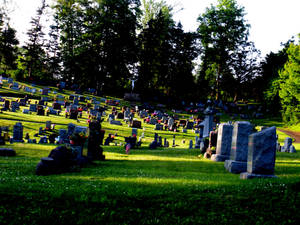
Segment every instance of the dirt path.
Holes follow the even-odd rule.
[[[287,130],[277,129],[284,133],[288,135],[295,140],[294,143],[300,143],[300,132],[298,132]]]

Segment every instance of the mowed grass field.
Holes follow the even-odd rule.
[[[125,154],[124,145],[124,137],[131,135],[131,129],[123,121],[123,126],[110,125],[105,119],[101,126],[106,130],[105,137],[110,133],[117,134],[115,142],[108,146],[103,146],[106,161],[97,161],[90,165],[77,171],[62,174],[46,176],[35,176],[35,169],[41,157],[46,157],[56,145],[48,144],[8,143],[3,147],[14,148],[17,153],[17,157],[0,157],[0,224],[296,224],[300,219],[300,144],[295,144],[297,153],[293,154],[276,152],[275,174],[278,179],[263,179],[241,180],[238,175],[227,172],[224,167],[224,163],[211,161],[202,157],[199,149],[188,149],[189,140],[195,140],[195,134],[189,129],[187,135],[181,132],[154,131],[154,126],[142,123],[143,129],[138,129],[138,137],[144,132],[145,136],[142,146],[138,149],[131,150],[129,155]],[[45,127],[45,122],[49,120],[56,124],[56,130],[67,127],[70,122],[82,126],[87,126],[85,112],[79,122],[65,118],[63,112],[61,116],[48,116],[24,115],[20,111],[16,113],[8,112],[0,113],[0,126],[9,126],[11,136],[12,126],[20,120],[24,126],[24,134],[28,132],[31,138],[38,132],[39,127]],[[151,151],[148,146],[156,132],[161,136],[166,137],[172,147],[172,140],[174,133],[177,147],[173,148],[159,148]],[[283,127],[283,123],[270,119],[255,121],[257,125],[277,125]],[[277,131],[281,145],[286,136],[283,132]]]

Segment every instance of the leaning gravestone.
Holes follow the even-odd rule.
[[[68,136],[67,131],[66,129],[60,129],[59,132],[59,141],[58,139],[59,144],[63,144],[64,143],[68,141],[66,141]]]
[[[13,128],[13,141],[16,142],[24,142],[23,139],[23,127],[22,123],[19,122],[15,124]]]
[[[247,168],[248,146],[248,138],[252,131],[252,125],[248,122],[243,121],[239,121],[234,124],[232,138],[230,156],[230,160],[226,160],[224,165],[227,170],[232,173],[237,173],[246,172]]]
[[[213,154],[211,158],[211,160],[219,162],[222,162],[229,159],[230,158],[230,154],[232,138],[232,134],[233,126],[228,124],[223,123],[219,125],[218,132],[216,151],[216,154]]]
[[[247,172],[239,174],[241,179],[248,179],[257,177],[268,178],[274,178],[274,172],[276,152],[276,127],[272,127],[264,130],[260,132],[249,135],[248,153]]]

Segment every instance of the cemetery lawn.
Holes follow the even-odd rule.
[[[300,220],[299,210],[300,206],[300,157],[299,153],[300,145],[296,144],[297,154],[277,153],[275,172],[277,179],[264,179],[240,180],[239,175],[228,173],[224,168],[223,163],[213,162],[198,156],[200,151],[185,148],[149,150],[145,148],[133,150],[127,156],[122,146],[103,146],[107,161],[96,162],[92,165],[70,173],[46,176],[34,176],[36,166],[41,157],[45,157],[55,145],[48,144],[44,145],[15,143],[6,145],[12,147],[17,151],[17,157],[0,157],[0,218],[1,224],[149,224],[294,224]],[[280,140],[287,136],[278,131]]]
[[[198,149],[188,149],[188,140],[195,140],[195,134],[189,129],[186,134],[181,132],[153,131],[154,126],[143,123],[141,127],[146,128],[142,146],[138,149],[131,150],[129,155],[125,154],[124,146],[103,146],[106,161],[97,161],[87,167],[81,168],[74,168],[72,172],[62,174],[46,176],[39,176],[35,175],[36,166],[42,157],[46,157],[57,145],[48,144],[10,143],[0,147],[12,148],[16,150],[17,157],[0,157],[0,224],[158,224],[296,224],[300,219],[300,143],[294,143],[297,153],[293,154],[276,152],[275,174],[278,179],[263,179],[241,180],[238,175],[227,172],[224,167],[224,163],[211,161],[202,157]],[[61,116],[38,116],[34,114],[22,114],[22,108],[16,113],[6,111],[0,114],[0,126],[10,126],[9,135],[12,135],[12,127],[17,122],[22,122],[24,129],[24,136],[26,132],[32,137],[49,120],[56,124],[55,131],[66,127],[70,123],[86,127],[86,113],[79,121],[66,119],[63,112]],[[123,126],[111,125],[105,120],[101,126],[106,130],[105,137],[110,133],[117,135],[114,141],[124,144],[124,137],[131,136],[131,129],[123,122]],[[172,143],[172,136],[176,135],[176,148],[159,148],[155,150],[149,150],[148,146],[152,140],[155,132]],[[259,126],[274,126],[285,129],[284,125],[280,120],[272,119],[250,121]],[[279,142],[283,145],[284,138],[288,136],[277,129]],[[223,116],[221,122],[227,122],[229,117]],[[300,127],[288,127],[296,132]],[[138,137],[144,131],[138,128]],[[129,102],[121,102],[121,105],[129,105]],[[183,115],[187,118],[191,115]]]

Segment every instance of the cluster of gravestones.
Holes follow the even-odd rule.
[[[0,148],[0,156],[15,156],[16,154],[15,150],[10,148]],[[4,128],[0,127],[0,146],[3,145],[5,145],[6,138],[4,134],[2,137],[2,129]]]
[[[98,121],[92,121],[89,123],[89,127],[77,126],[72,123],[68,125],[68,130],[60,129],[59,132],[58,143],[61,144],[66,143],[68,140],[71,144],[69,145],[60,146],[52,150],[48,156],[41,159],[37,166],[36,171],[36,175],[46,175],[60,173],[72,170],[72,168],[77,167],[82,167],[86,165],[95,160],[105,160],[105,156],[103,154],[103,150],[101,146],[103,141],[104,135],[101,128],[101,123]],[[84,142],[74,139],[74,137],[79,137],[81,134],[88,135],[87,143],[87,156],[83,156],[83,152]]]
[[[221,162],[225,161],[224,166],[229,172],[239,174],[241,179],[246,179],[256,177],[275,177],[274,174],[277,139],[275,127],[266,128],[258,132],[253,132],[253,127],[249,122],[239,121],[233,124],[225,123],[220,124],[218,130],[216,150],[216,154],[213,154],[211,158],[214,161]]]

